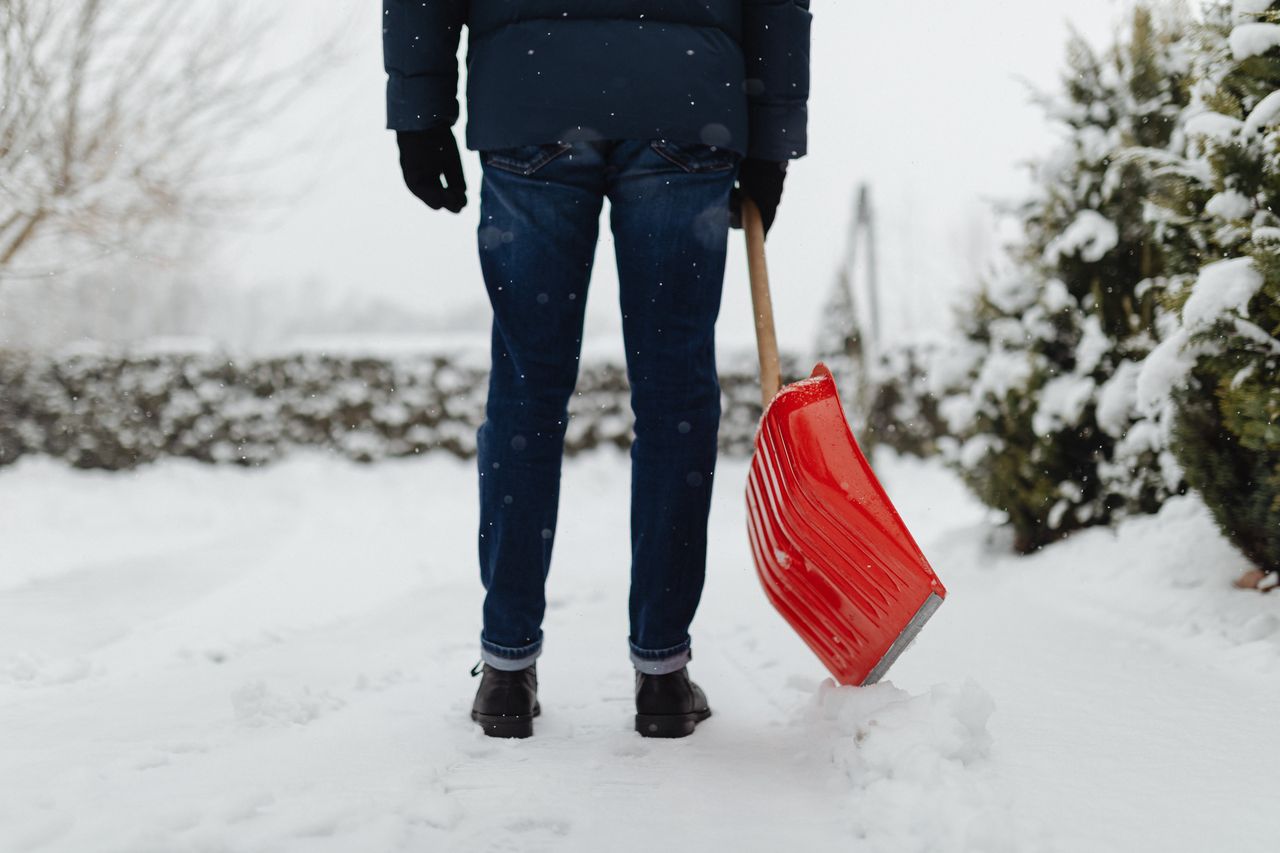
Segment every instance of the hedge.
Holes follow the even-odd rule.
[[[280,458],[292,448],[321,448],[361,462],[437,451],[468,459],[475,454],[475,432],[482,420],[488,372],[473,353],[419,353],[371,356],[305,352],[244,359],[227,353],[91,351],[50,356],[0,350],[0,466],[31,453],[54,456],[80,468],[126,470],[169,456],[222,464],[260,465]],[[605,446],[629,448],[632,423],[625,370],[619,365],[584,364],[571,406],[565,451],[570,455]],[[722,366],[723,415],[720,442],[726,456],[748,456],[760,412],[755,361],[744,356]],[[795,364],[788,360],[787,375],[796,375]]]

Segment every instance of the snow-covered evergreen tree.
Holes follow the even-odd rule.
[[[866,349],[848,267],[838,271],[823,307],[814,344],[814,356],[832,372],[848,422],[858,441],[869,449],[870,443],[867,428],[868,398],[870,394],[870,380]]]
[[[865,453],[873,453],[877,447],[886,446],[901,454],[924,457],[936,454],[939,439],[945,432],[930,378],[930,368],[940,360],[941,349],[930,342],[901,340],[875,353],[867,354],[848,273],[842,270],[837,277],[822,310],[815,342],[815,354],[832,372],[851,428]]]
[[[1160,210],[1188,222],[1194,239],[1183,244],[1184,252],[1169,252],[1169,263],[1181,273],[1170,295],[1179,323],[1145,365],[1140,376],[1143,401],[1150,411],[1171,413],[1172,448],[1186,472],[1187,482],[1201,494],[1224,532],[1262,572],[1280,573],[1280,215],[1280,63],[1280,4],[1262,0],[1237,0],[1229,7],[1217,5],[1207,15],[1208,44],[1188,120],[1182,172],[1196,177],[1187,192],[1160,196]]]
[[[845,382],[859,383],[864,372],[862,336],[848,274],[843,269],[836,277],[822,310],[814,346],[816,357],[825,363],[832,371],[842,392],[848,387],[851,392],[854,386]]]
[[[1064,94],[1042,99],[1050,118],[1065,130],[1065,141],[1054,155],[1033,166],[1037,193],[1017,211],[1024,234],[962,318],[973,368],[966,384],[943,403],[943,413],[957,438],[950,455],[967,482],[987,504],[1008,514],[1018,550],[1030,551],[1085,525],[1106,523],[1125,513],[1154,511],[1169,493],[1180,488],[1181,475],[1162,439],[1165,433],[1133,405],[1140,363],[1159,341],[1165,269],[1161,243],[1176,229],[1144,216],[1153,173],[1133,150],[1162,151],[1178,143],[1179,119],[1189,99],[1190,45],[1184,37],[1190,22],[1181,7],[1159,17],[1139,6],[1118,43],[1101,56],[1078,35],[1071,40]]]

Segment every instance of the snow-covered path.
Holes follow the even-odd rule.
[[[885,850],[1271,850],[1280,836],[1280,813],[1270,806],[1280,760],[1273,720],[1280,697],[1280,600],[1225,590],[1239,564],[1192,499],[1114,532],[1092,531],[1019,562],[990,540],[981,510],[935,465],[884,459],[886,483],[951,591],[951,599],[885,684],[864,691],[823,687],[824,671],[763,600],[750,567],[742,525],[742,463],[722,463],[712,523],[713,562],[695,634],[694,674],[707,690],[717,715],[687,741],[649,742],[631,732],[631,677],[626,658],[627,470],[624,456],[598,455],[567,466],[540,681],[544,714],[529,742],[488,741],[468,719],[479,595],[474,566],[474,485],[470,465],[440,458],[361,467],[313,456],[254,472],[169,463],[126,476],[75,472],[38,459],[0,472],[0,851],[312,851]]]

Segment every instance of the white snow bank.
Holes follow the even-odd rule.
[[[961,686],[940,685],[918,696],[886,683],[867,688],[838,687],[830,679],[822,685],[808,713],[808,725],[815,726],[829,744],[831,761],[847,778],[853,790],[854,815],[853,834],[860,842],[857,849],[876,853],[944,853],[950,851],[1031,850],[1012,812],[1011,801],[998,793],[979,770],[989,759],[992,741],[988,725],[996,706],[988,693],[971,681]]]
[[[1049,263],[1055,263],[1063,256],[1078,255],[1087,262],[1097,262],[1118,244],[1119,236],[1117,226],[1097,211],[1085,209],[1079,212],[1074,221],[1045,248],[1044,258]]]
[[[743,529],[745,464],[727,459],[717,468],[706,593],[695,626],[694,672],[716,713],[687,741],[650,743],[633,732],[626,636],[628,456],[605,452],[566,463],[548,604],[547,653],[538,664],[543,712],[530,742],[491,742],[469,720],[481,593],[474,566],[474,466],[439,457],[362,466],[314,456],[256,471],[164,462],[130,475],[104,476],[28,459],[0,471],[0,575],[23,577],[0,592],[0,657],[9,661],[0,703],[0,751],[0,850],[78,853],[161,851],[529,851],[639,853],[660,849],[1022,853],[1046,841],[1057,850],[1200,852],[1207,848],[1270,853],[1280,814],[1256,805],[1280,765],[1280,742],[1259,734],[1259,709],[1280,707],[1280,635],[1274,598],[1236,592],[1227,583],[1243,566],[1194,498],[1173,502],[1158,516],[1079,534],[1030,558],[1017,558],[984,524],[989,515],[941,465],[877,455],[876,470],[951,594],[886,683],[868,690],[821,688],[822,667],[760,594]]]
[[[1158,515],[1129,519],[1114,529],[1086,529],[1027,558],[1010,554],[1005,531],[993,533],[972,517],[934,464],[877,455],[877,471],[950,592],[947,602],[892,672],[894,684],[918,695],[956,673],[974,679],[998,706],[987,727],[993,741],[988,757],[968,766],[976,786],[990,769],[1010,784],[999,789],[1014,797],[1016,815],[1046,827],[1052,847],[1060,851],[1184,851],[1194,853],[1210,848],[1270,853],[1280,832],[1280,812],[1258,808],[1252,793],[1239,803],[1232,792],[1270,787],[1280,762],[1280,743],[1266,735],[1257,711],[1280,701],[1280,616],[1274,596],[1239,592],[1229,584],[1248,564],[1219,533],[1203,503],[1194,497],[1174,498]],[[1020,833],[1017,849],[1033,848],[1035,834]]]
[[[1238,592],[1228,583],[1248,567],[1248,563],[1221,534],[1202,500],[1195,494],[1170,498],[1157,515],[1128,518],[1115,530],[1089,530],[1031,559],[1031,565],[1052,566],[1062,573],[1049,583],[1060,588],[1095,585],[1100,594],[1089,597],[1091,605],[1115,612],[1159,632],[1170,641],[1182,641],[1225,666],[1238,663],[1242,672],[1273,673],[1280,668],[1280,614],[1275,601],[1261,595]]]

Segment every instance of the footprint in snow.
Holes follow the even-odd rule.
[[[222,817],[225,822],[230,824],[246,822],[261,816],[276,802],[274,795],[268,792],[261,791],[239,796],[225,804],[222,813]]]
[[[163,751],[152,751],[141,757],[135,761],[133,766],[136,771],[145,771],[165,767],[171,765],[171,754]]]
[[[644,757],[650,755],[650,750],[648,746],[642,742],[631,741],[621,744],[613,749],[613,755],[620,757]]]
[[[244,685],[232,693],[230,699],[236,719],[242,725],[253,727],[285,725],[306,725],[328,712],[339,709],[346,703],[326,692],[314,693],[308,688],[304,688],[299,692],[288,695],[277,693],[268,688],[264,682],[259,681]]]
[[[561,837],[568,834],[571,828],[571,822],[565,819],[547,818],[520,818],[508,822],[503,826],[507,831],[519,833],[529,833],[545,831]]]

